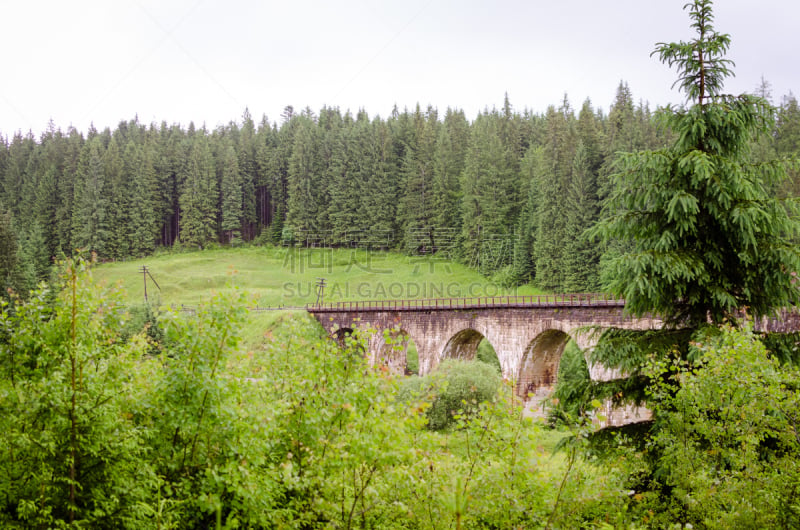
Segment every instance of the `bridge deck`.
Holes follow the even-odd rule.
[[[439,310],[505,308],[544,308],[567,307],[592,307],[605,306],[624,307],[626,301],[608,294],[582,294],[521,295],[465,298],[445,298],[423,299],[349,301],[307,305],[306,310],[312,313],[359,312]]]

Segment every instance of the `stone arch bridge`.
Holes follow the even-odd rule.
[[[369,339],[367,354],[372,365],[383,364],[396,373],[402,373],[406,368],[406,351],[411,338],[418,351],[420,376],[426,374],[447,358],[472,359],[475,355],[479,344],[484,338],[493,346],[501,366],[503,377],[514,382],[517,395],[536,404],[550,394],[555,385],[561,355],[570,338],[586,353],[595,345],[599,335],[595,330],[610,327],[629,329],[661,328],[662,322],[655,318],[634,318],[624,313],[624,300],[605,295],[566,294],[561,295],[505,296],[497,297],[341,302],[306,307],[330,334],[340,339],[357,330],[374,330]],[[792,312],[783,318],[760,322],[757,328],[773,331],[799,330],[797,312]],[[600,365],[589,365],[592,380],[610,380],[621,375]]]

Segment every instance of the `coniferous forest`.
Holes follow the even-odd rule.
[[[670,141],[669,133],[658,125],[648,104],[636,99],[626,83],[621,83],[607,115],[587,100],[577,110],[567,98],[540,113],[515,110],[507,96],[501,108],[482,111],[471,123],[460,109],[395,109],[388,118],[330,108],[296,110],[287,106],[278,123],[264,117],[257,123],[246,110],[240,119],[212,130],[194,125],[142,124],[136,119],[119,123],[115,129],[81,131],[51,127],[39,135],[18,133],[10,138],[0,137],[0,196],[5,226],[13,227],[18,251],[17,272],[6,276],[12,287],[30,287],[45,276],[53,258],[81,249],[96,253],[101,261],[143,257],[162,247],[200,248],[245,242],[393,249],[413,254],[443,253],[513,285],[533,281],[543,290],[575,292],[599,289],[602,255],[617,250],[580,237],[595,222],[607,196],[616,153],[661,148]],[[753,146],[753,157],[795,154],[800,147],[800,111],[795,97],[783,97],[772,138]],[[760,96],[770,96],[769,82],[762,80]],[[776,192],[794,194],[797,182]]]

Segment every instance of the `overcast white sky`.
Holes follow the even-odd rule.
[[[501,107],[506,91],[514,108],[543,112],[549,104],[559,104],[566,93],[575,108],[587,98],[607,112],[620,79],[628,82],[635,98],[651,102],[651,106],[683,102],[683,96],[670,88],[676,73],[649,56],[656,42],[692,38],[682,0],[75,0],[0,0],[0,135],[31,130],[38,136],[51,118],[62,130],[71,125],[84,132],[92,121],[98,129],[138,116],[141,122],[161,122],[215,126],[240,118],[246,106],[258,122],[263,113],[276,122],[286,104],[317,111],[324,105],[388,116],[393,107],[461,107],[471,120],[482,108]],[[731,35],[736,77],[727,83],[727,92],[755,91],[762,76],[772,84],[775,102],[800,85],[800,1],[785,0],[719,0],[715,3],[716,29]]]

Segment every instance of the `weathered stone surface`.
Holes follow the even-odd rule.
[[[504,378],[514,381],[519,395],[549,393],[555,383],[561,354],[569,338],[574,339],[584,351],[588,351],[596,342],[600,329],[610,327],[645,329],[661,326],[660,321],[653,319],[633,319],[623,314],[623,308],[619,306],[577,307],[501,307],[470,309],[430,309],[391,311],[335,311],[317,312],[310,310],[330,333],[359,329],[374,331],[369,343],[370,363],[388,365],[393,371],[403,373],[405,360],[406,336],[413,340],[418,350],[420,374],[428,373],[446,358],[473,358],[482,339],[486,338],[496,351]],[[601,366],[591,366],[591,374],[594,379],[606,380],[619,375]],[[387,329],[394,345],[387,345],[383,331]]]

